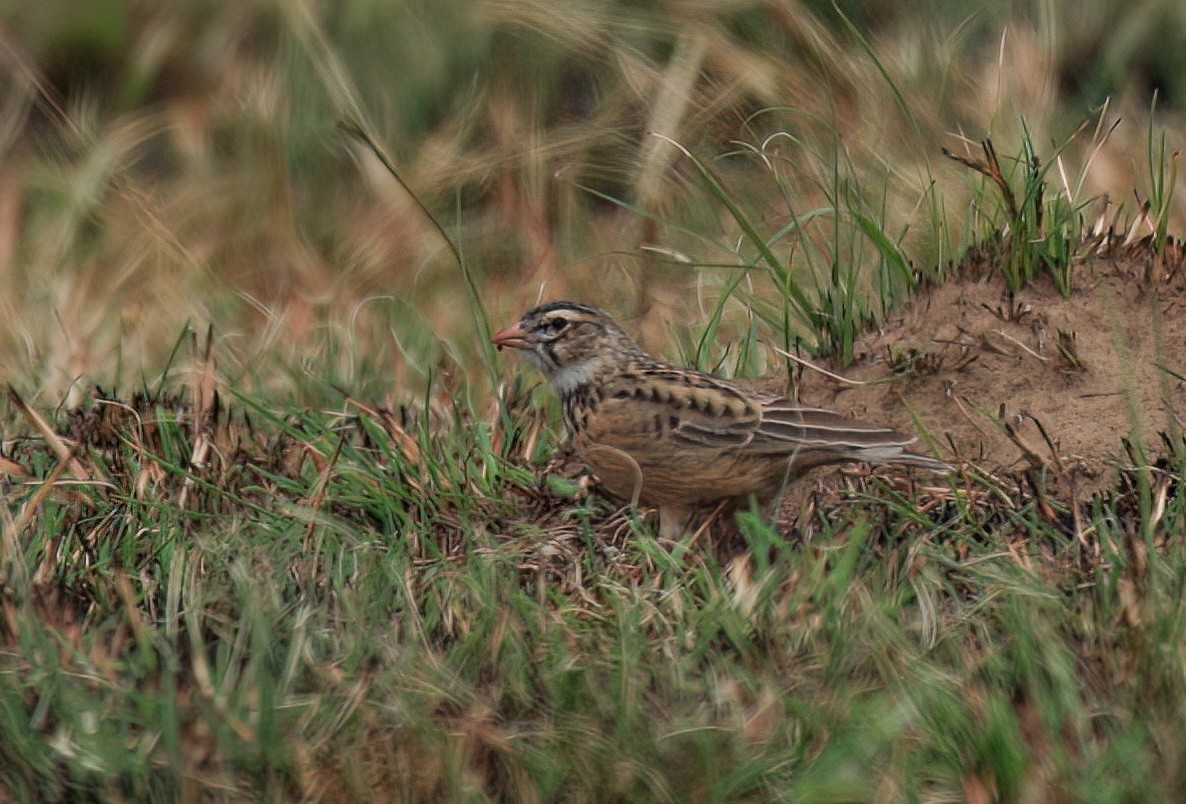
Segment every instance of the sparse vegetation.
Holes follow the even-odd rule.
[[[0,797],[138,799],[893,800],[1178,800],[1184,796],[1186,513],[1180,424],[1184,203],[1175,193],[1185,74],[1169,48],[1136,46],[1186,28],[1177,4],[1153,3],[1139,20],[1110,0],[1079,8],[1013,5],[1009,18],[978,6],[733,4],[718,12],[666,3],[224,4],[146,7],[111,1],[38,3],[0,11],[0,381]],[[857,468],[803,480],[779,523],[746,513],[730,528],[662,545],[641,513],[588,494],[568,456],[552,399],[495,355],[488,334],[540,296],[588,298],[622,315],[650,346],[702,368],[784,384],[802,375],[804,358],[867,379],[866,391],[833,392],[851,405],[886,405],[896,394],[953,400],[966,432],[912,403],[892,407],[937,450],[966,449],[978,428],[991,432],[950,481]],[[945,288],[978,325],[947,344],[909,341],[934,322],[894,323],[912,297]],[[1090,456],[1051,419],[1059,391],[1076,394],[1075,439],[1106,428]],[[1115,292],[1098,306],[1074,305],[1087,285]],[[1118,426],[1082,398],[1120,400]],[[1031,382],[987,392],[988,372]],[[393,154],[394,179],[364,138]],[[1124,354],[1113,378],[1101,342]]]

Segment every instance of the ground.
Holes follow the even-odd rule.
[[[1146,241],[1131,246],[1113,245],[1076,266],[1073,293],[1063,297],[1047,276],[1016,292],[1009,291],[999,271],[983,270],[977,259],[970,259],[951,282],[924,291],[900,314],[858,340],[858,364],[843,372],[846,383],[809,370],[803,373],[799,394],[803,402],[838,409],[855,417],[894,424],[905,431],[921,430],[931,444],[926,449],[949,459],[968,461],[991,473],[1014,473],[1040,465],[1067,477],[1088,493],[1112,484],[1115,475],[1109,469],[1128,460],[1122,440],[1138,441],[1156,452],[1161,434],[1181,427],[1177,412],[1186,409],[1186,267],[1186,248],[1173,243],[1164,256],[1154,254]]]

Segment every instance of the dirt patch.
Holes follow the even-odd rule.
[[[917,430],[911,411],[943,457],[969,460],[989,471],[1016,471],[1041,463],[1082,478],[1086,486],[1105,485],[1116,462],[1128,463],[1122,440],[1136,433],[1154,455],[1165,450],[1160,433],[1178,434],[1186,410],[1186,292],[1186,247],[1172,242],[1165,255],[1155,255],[1147,243],[1106,248],[1075,267],[1073,295],[1065,299],[1047,278],[1015,294],[1008,293],[1000,274],[982,254],[959,271],[957,279],[922,293],[902,314],[857,342],[858,363],[842,372],[846,377],[870,384],[853,386],[806,370],[798,391],[802,402],[833,408],[858,418],[891,423],[908,432]]]

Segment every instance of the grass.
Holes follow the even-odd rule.
[[[745,6],[687,21],[662,4],[570,4],[563,20],[544,2],[465,9],[347,3],[334,11],[252,4],[131,14],[119,3],[97,4],[85,19],[51,3],[44,15],[5,10],[5,104],[0,110],[0,376],[10,388],[0,404],[0,789],[16,800],[220,798],[609,800],[1181,799],[1186,747],[1182,458],[1117,476],[1115,488],[1081,505],[1034,495],[1027,479],[970,474],[951,484],[851,473],[790,528],[743,513],[735,538],[660,544],[644,518],[585,493],[571,472],[552,395],[502,366],[487,341],[491,326],[542,295],[587,298],[615,310],[657,350],[733,376],[793,370],[769,345],[852,361],[856,334],[887,317],[916,287],[948,278],[954,258],[976,243],[996,243],[1014,287],[1049,276],[1067,294],[1100,195],[1141,189],[1158,248],[1184,226],[1172,136],[1184,93],[1174,65],[1136,64],[1142,25],[1084,69],[1075,60],[1118,13],[1106,2],[1064,19],[1047,3],[1006,18],[948,3],[923,20],[891,3],[877,20]],[[390,150],[399,182],[338,126],[345,121]],[[965,142],[989,143],[973,174],[934,157]],[[1144,76],[1167,90],[1158,109],[1145,104]]]
[[[194,410],[182,399],[167,397],[99,405],[51,423],[77,440],[73,453],[87,482],[58,485],[47,495],[9,479],[10,510],[33,526],[6,530],[3,675],[4,786],[19,798],[220,796],[353,797],[381,788],[405,797],[837,799],[999,797],[1174,797],[1177,774],[1149,772],[1186,759],[1179,729],[1183,696],[1182,538],[1186,507],[1158,472],[1159,512],[1143,511],[1135,485],[1095,502],[1078,539],[1008,482],[971,481],[959,492],[855,479],[855,500],[826,506],[801,532],[777,533],[757,519],[744,520],[736,548],[669,550],[633,519],[597,500],[559,496],[521,456],[536,415],[514,414],[515,432],[454,409],[432,429],[378,413],[273,411],[247,396],[227,409]],[[35,477],[50,477],[61,462],[42,438],[19,439],[9,453]]]

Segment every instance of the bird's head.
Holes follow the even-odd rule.
[[[603,372],[618,370],[631,360],[644,354],[633,340],[605,313],[591,306],[570,302],[558,301],[539,306],[526,313],[519,322],[503,329],[494,336],[493,341],[499,349],[506,347],[520,350],[543,373],[555,390],[561,394],[589,382]]]

